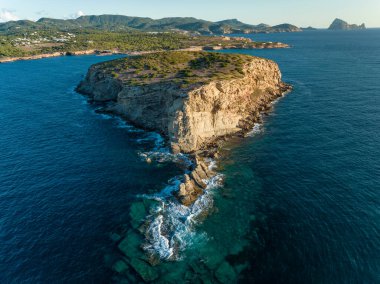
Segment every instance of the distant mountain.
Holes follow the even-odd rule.
[[[349,24],[346,22],[338,18],[334,20],[328,29],[331,30],[355,30],[366,29],[365,25],[364,23],[360,25],[353,24]]]
[[[279,24],[281,25],[277,25],[270,28],[271,29],[275,30],[277,32],[298,32],[302,31],[301,29],[296,26],[289,24]]]
[[[150,18],[125,16],[119,15],[102,15],[94,16],[82,16],[76,19],[67,20],[47,18],[40,18],[37,22],[27,21],[13,21],[0,24],[0,32],[5,32],[10,33],[22,30],[37,29],[53,29],[69,31],[71,30],[88,28],[92,29],[112,31],[132,31],[161,32],[174,31],[194,33],[206,35],[218,34],[245,33],[263,33],[286,32],[298,32],[302,30],[297,27],[289,24],[283,24],[275,26],[270,26],[265,24],[253,25],[243,23],[236,19],[231,19],[215,22],[207,21],[189,17],[178,17],[166,18],[155,20]]]
[[[301,30],[304,31],[314,31],[318,29],[310,26],[308,27],[301,27]]]

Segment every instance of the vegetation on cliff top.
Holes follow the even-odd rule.
[[[244,76],[243,65],[252,60],[251,56],[236,54],[230,54],[203,52],[183,52],[174,51],[170,52],[162,52],[124,58],[97,64],[92,67],[107,75],[110,75],[126,84],[135,85],[142,85],[165,82],[175,84],[182,87],[190,87],[199,84],[203,84],[215,80],[225,80],[229,79],[240,78]]]

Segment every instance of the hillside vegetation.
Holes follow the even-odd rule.
[[[198,84],[203,84],[215,80],[221,80],[239,78],[243,77],[244,73],[243,69],[244,65],[252,60],[251,56],[235,54],[230,54],[203,52],[180,52],[175,51],[171,52],[165,52],[149,54],[124,58],[97,64],[92,67],[105,75],[111,76],[126,84],[135,85],[142,85],[156,83],[171,83],[182,87],[191,87]]]
[[[103,31],[95,30],[80,30],[69,32],[60,32],[52,30],[40,30],[9,35],[0,35],[0,57],[19,57],[58,52],[62,52],[66,53],[89,50],[109,51],[114,52],[127,53],[139,51],[157,51],[172,50],[188,48],[195,46],[213,49],[214,48],[251,48],[284,47],[276,43],[271,43],[253,42],[249,39],[245,38],[238,38],[219,36],[196,36],[177,33],[118,32]]]
[[[23,32],[33,30],[40,30],[53,29],[63,31],[69,31],[81,29],[93,29],[107,31],[133,31],[156,32],[168,32],[177,31],[201,34],[204,35],[242,33],[258,33],[281,32],[288,32],[301,31],[298,27],[288,24],[283,24],[275,26],[270,26],[265,24],[253,25],[243,23],[235,19],[226,20],[214,22],[188,17],[179,17],[165,18],[156,20],[149,18],[124,16],[120,15],[101,15],[97,16],[82,16],[76,19],[64,20],[60,19],[42,18],[36,22],[26,20],[9,22],[0,24],[0,32],[9,34]]]

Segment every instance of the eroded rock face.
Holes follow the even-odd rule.
[[[252,57],[251,61],[243,67],[244,77],[235,79],[215,81],[183,91],[176,85],[169,82],[161,82],[138,86],[123,84],[116,78],[108,74],[102,73],[98,66],[90,69],[85,79],[78,87],[78,91],[87,94],[96,101],[116,101],[110,110],[121,115],[135,124],[144,128],[157,131],[166,136],[174,152],[192,153],[212,143],[220,137],[246,131],[251,126],[252,122],[267,105],[286,91],[290,87],[281,81],[281,74],[277,64],[269,60]]]

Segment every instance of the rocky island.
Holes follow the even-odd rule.
[[[120,237],[118,247],[123,256],[113,267],[115,271],[122,273],[127,267],[131,267],[146,281],[155,280],[157,275],[153,266],[161,259],[175,259],[181,247],[180,238],[168,229],[179,225],[171,223],[174,217],[165,215],[174,207],[180,207],[181,214],[188,211],[190,217],[199,215],[200,204],[195,205],[202,197],[210,186],[210,181],[217,175],[211,162],[218,157],[218,149],[229,136],[242,136],[251,130],[256,122],[260,121],[260,114],[270,108],[273,101],[282,96],[292,88],[282,81],[278,65],[270,60],[245,55],[202,52],[184,52],[172,51],[133,56],[93,65],[89,70],[85,78],[77,87],[77,91],[90,97],[91,101],[104,102],[103,111],[121,116],[133,124],[141,128],[158,132],[165,138],[173,154],[185,154],[193,161],[186,170],[182,178],[169,196],[170,202],[161,210],[155,211],[157,215],[148,220],[142,220],[149,212],[144,203],[137,203],[131,210],[132,226],[145,236],[145,244],[141,244],[137,233],[132,229]],[[142,247],[149,255],[143,262],[137,252]]]
[[[342,20],[337,18],[338,19],[335,19],[329,27],[328,29],[331,30],[361,30],[366,29],[365,25],[364,23],[360,25],[353,24],[349,24],[346,22]]]

